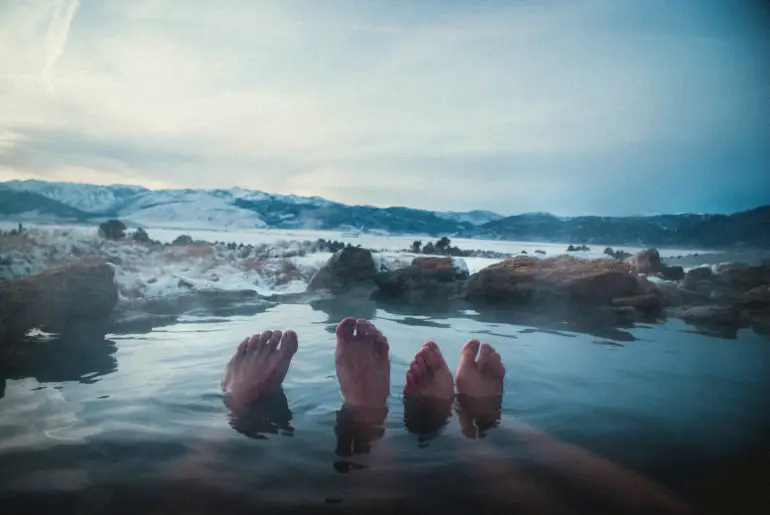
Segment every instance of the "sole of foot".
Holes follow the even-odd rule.
[[[439,348],[435,342],[429,341],[424,344],[416,354],[406,374],[404,392],[404,422],[407,429],[411,432],[425,436],[431,436],[447,423],[451,415],[452,401],[454,397],[454,382],[453,377]]]
[[[336,331],[337,341],[335,352],[335,360],[336,372],[346,409],[359,411],[367,417],[378,419],[385,408],[390,391],[390,372],[389,347],[387,339],[370,321],[362,319],[346,318],[338,324]]]
[[[484,437],[487,429],[497,426],[500,420],[505,369],[502,363],[500,356],[490,345],[481,343],[475,339],[471,339],[465,344],[461,352],[461,359],[456,374],[456,378],[458,407],[461,429],[464,435],[470,438]]]
[[[221,383],[222,390],[227,395],[228,403],[233,409],[242,410],[247,408],[258,399],[278,388],[282,383],[288,371],[292,359],[298,348],[298,335],[293,331],[289,330],[284,333],[276,330],[263,332],[244,339],[239,345],[235,353],[227,364],[224,376]]]

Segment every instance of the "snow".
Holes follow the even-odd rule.
[[[119,201],[147,190],[141,186],[119,185],[101,186],[88,184],[47,182],[35,180],[14,180],[3,183],[10,188],[19,191],[27,191],[40,194],[81,210],[89,212],[102,212],[111,208]]]
[[[457,271],[463,273],[460,275],[469,275],[469,269],[467,264],[463,258],[453,257],[452,260],[453,266]]]
[[[179,229],[216,226],[222,228],[262,228],[266,226],[265,222],[255,212],[237,207],[224,200],[204,193],[196,192],[180,196],[172,201],[147,207],[142,207],[149,199],[141,198],[137,204],[133,204],[122,211],[122,218],[130,222],[150,227],[162,227]]]
[[[231,249],[222,244],[214,245],[205,244],[185,246],[144,245],[129,241],[110,241],[100,238],[94,227],[51,228],[28,228],[21,236],[3,236],[0,265],[0,278],[10,278],[39,273],[50,267],[67,264],[108,261],[114,269],[121,302],[127,303],[141,299],[160,298],[197,289],[250,290],[263,294],[303,291],[310,277],[329,257],[329,253],[305,254],[313,250],[312,242],[275,242],[271,244]]]
[[[250,290],[266,295],[303,292],[313,274],[333,255],[319,249],[317,239],[344,240],[340,232],[301,230],[197,230],[188,232],[195,240],[243,243],[240,247],[224,243],[171,246],[159,244],[146,245],[128,241],[110,241],[99,238],[96,226],[27,226],[22,235],[0,237],[0,278],[10,278],[39,273],[50,267],[70,263],[109,262],[114,269],[121,302],[125,304],[148,299],[162,298],[199,289]],[[386,271],[408,266],[416,255],[402,251],[414,238],[369,235],[350,239],[352,243],[380,250],[372,253],[376,271]],[[565,245],[518,242],[488,242],[470,240],[473,248],[505,250],[514,255],[526,249],[531,257],[539,258],[564,254]],[[465,257],[452,259],[454,266],[471,274],[502,260],[501,258]],[[149,237],[168,243],[178,237],[181,231],[170,229],[149,229]],[[597,251],[570,253],[578,257],[607,257]],[[0,223],[0,229],[16,229],[16,224]],[[461,239],[453,244],[468,248]],[[683,253],[674,249],[661,255]],[[545,251],[545,255],[533,253],[535,248]],[[717,272],[719,265],[713,265],[712,269]]]

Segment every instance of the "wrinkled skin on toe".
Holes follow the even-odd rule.
[[[363,319],[346,318],[339,323],[336,330],[337,342],[335,353],[335,365],[341,392],[346,406],[353,409],[378,410],[385,407],[390,390],[390,374],[389,347],[387,339],[371,322]]]
[[[222,389],[227,395],[229,405],[234,409],[241,410],[245,409],[255,401],[279,387],[282,383],[288,371],[292,359],[298,348],[298,337],[294,331],[289,330],[284,333],[280,331],[266,331],[260,334],[256,334],[242,341],[227,366],[221,384]]]

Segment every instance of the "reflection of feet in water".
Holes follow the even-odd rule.
[[[288,401],[283,389],[279,387],[267,393],[252,404],[246,410],[230,413],[230,425],[239,432],[252,438],[265,439],[267,434],[276,434],[280,433],[287,436],[293,435],[294,429],[290,424],[292,413],[288,405]]]
[[[408,430],[428,437],[435,436],[435,432],[445,425],[451,413],[451,405],[454,394],[453,378],[441,352],[435,342],[429,341],[418,351],[406,374],[406,382],[404,390],[405,418],[405,424]]]
[[[362,319],[344,318],[337,327],[337,343],[335,353],[336,372],[345,406],[351,409],[359,409],[378,412],[384,410],[390,387],[390,374],[389,347],[387,339],[371,322]]]
[[[498,426],[500,418],[505,369],[497,352],[487,344],[482,344],[474,339],[467,342],[462,349],[461,359],[457,370],[456,377],[458,400],[458,413],[463,434],[469,438],[484,437],[487,429]]]
[[[221,385],[223,391],[228,395],[227,402],[229,407],[235,412],[244,413],[253,402],[279,387],[286,375],[292,358],[298,347],[298,337],[294,331],[288,331],[284,334],[280,331],[266,331],[259,335],[254,335],[242,341],[227,366]]]

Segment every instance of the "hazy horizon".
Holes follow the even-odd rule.
[[[470,2],[340,1],[325,7],[310,1],[190,1],[182,9],[173,1],[32,0],[0,5],[0,41],[7,50],[0,57],[0,180],[26,179],[97,184],[136,184],[144,187],[226,189],[236,186],[273,193],[318,196],[347,204],[408,207],[444,211],[489,210],[505,215],[543,211],[559,215],[635,216],[662,213],[732,213],[770,204],[770,93],[765,86],[770,62],[767,6],[757,1],[731,5],[715,0],[681,2],[608,0],[581,2]]]

